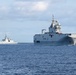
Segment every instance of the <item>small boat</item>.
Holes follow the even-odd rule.
[[[3,41],[0,41],[0,44],[16,44],[18,43],[14,41],[9,38],[5,35],[5,38],[1,40]]]

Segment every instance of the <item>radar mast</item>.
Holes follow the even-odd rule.
[[[52,22],[54,22],[54,15],[52,15]]]

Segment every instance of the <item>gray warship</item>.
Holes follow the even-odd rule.
[[[33,38],[34,38],[34,43],[37,44],[44,44],[57,45],[75,45],[76,43],[76,33],[62,33],[61,30],[61,26],[59,22],[58,21],[54,19],[54,18],[53,16],[51,26],[49,27],[49,31],[48,32],[44,32],[43,34],[43,31],[46,29],[42,29],[42,32],[41,34],[35,34]]]

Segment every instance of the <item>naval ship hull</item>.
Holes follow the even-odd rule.
[[[36,42],[35,40],[34,44],[38,44],[51,45],[75,45],[76,43],[74,42],[75,40],[76,42],[76,39],[74,39],[74,41],[73,40],[73,38],[70,38],[67,42],[67,39],[64,39],[64,42],[63,40],[61,41],[38,41]]]
[[[75,45],[76,43],[76,37],[75,36],[76,34],[58,34],[58,35],[54,37],[54,36],[53,34],[53,38],[50,38],[49,36],[42,38],[44,37],[41,37],[45,35],[40,36],[42,35],[37,34],[39,35],[35,35],[34,38],[34,42],[35,44],[39,44],[52,45]],[[55,33],[55,35],[56,35],[56,34]],[[73,36],[72,37],[72,35],[73,35]],[[58,36],[58,37],[57,38],[57,36]],[[59,36],[60,36],[60,37],[59,38]],[[58,39],[55,39],[56,38]],[[47,40],[48,39],[50,40]]]

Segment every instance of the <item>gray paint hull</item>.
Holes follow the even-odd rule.
[[[34,41],[35,44],[39,44],[50,45],[75,45],[76,43],[76,38],[66,37],[63,38],[58,41]]]

